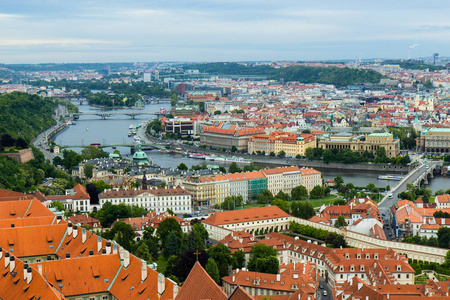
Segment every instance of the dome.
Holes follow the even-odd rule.
[[[139,144],[138,149],[133,155],[133,162],[137,163],[138,165],[142,165],[147,163],[149,162],[146,153],[141,150],[141,146]]]

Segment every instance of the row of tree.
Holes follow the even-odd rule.
[[[313,148],[307,148],[305,151],[305,155],[308,159],[313,160],[322,160],[326,163],[332,162],[336,162],[349,164],[354,163],[390,163],[395,164],[406,165],[411,162],[409,155],[401,156],[390,158],[386,155],[386,151],[384,147],[380,147],[374,153],[366,150],[361,154],[358,152],[354,152],[349,149],[340,150],[336,148],[331,149]]]

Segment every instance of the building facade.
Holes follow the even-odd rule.
[[[263,134],[252,136],[248,141],[248,153],[256,153],[263,152],[268,155],[271,151],[277,154],[281,151],[283,151],[289,156],[294,156],[299,155],[304,156],[307,148],[316,148],[316,138],[311,134],[296,134],[289,132],[279,131],[275,131],[268,135]]]
[[[264,130],[260,128],[246,127],[240,126],[233,124],[227,124],[220,122],[215,122],[212,126],[205,126],[201,129],[200,136],[200,143],[205,146],[217,148],[223,148],[231,150],[233,146],[239,151],[248,149],[248,140],[252,135],[264,133]]]

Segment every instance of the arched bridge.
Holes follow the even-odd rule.
[[[426,167],[425,171],[422,172],[417,179],[412,182],[413,184],[419,188],[425,184],[429,184],[428,180],[432,178],[434,178],[434,174],[436,174],[440,172],[442,168],[443,164],[441,163],[437,163],[439,164],[427,164]]]
[[[125,115],[130,116],[134,120],[136,116],[143,115],[154,115],[158,117],[164,114],[162,114],[158,112],[154,113],[140,112],[101,112],[83,113],[82,112],[74,114],[74,119],[78,119],[79,116],[84,115],[92,115],[99,116],[104,120],[108,117],[110,117],[118,115]]]

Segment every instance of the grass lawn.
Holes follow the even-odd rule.
[[[167,261],[165,259],[163,255],[159,255],[157,262],[156,260],[157,266],[157,271],[160,273],[164,273],[165,270],[167,265]]]
[[[428,279],[427,275],[425,274],[421,274],[423,275],[419,275],[415,277],[415,284],[426,284]]]

